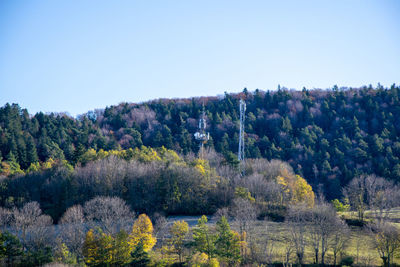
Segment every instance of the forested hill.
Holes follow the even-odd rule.
[[[240,98],[245,99],[247,104],[246,121],[246,157],[253,158],[264,157],[270,159],[279,159],[289,162],[297,173],[301,174],[315,188],[322,184],[328,197],[337,197],[340,192],[340,188],[354,177],[362,173],[373,173],[396,181],[400,180],[400,87],[393,85],[390,89],[381,87],[375,88],[345,89],[313,90],[291,91],[279,88],[275,91],[261,91],[249,92],[245,89],[241,94],[226,94],[220,97],[205,97],[189,99],[162,99],[139,104],[124,103],[101,110],[91,111],[75,119],[63,114],[45,114],[41,113],[31,116],[26,109],[22,109],[16,104],[7,104],[0,109],[0,157],[2,161],[1,170],[3,175],[13,175],[27,169],[37,162],[45,162],[49,160],[65,159],[74,165],[79,163],[80,158],[90,147],[98,150],[125,149],[143,146],[158,147],[163,146],[183,154],[197,152],[198,146],[193,137],[204,102],[211,139],[207,145],[222,153],[231,164],[236,164],[233,153],[237,153],[239,125],[238,107]]]

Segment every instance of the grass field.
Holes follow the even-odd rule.
[[[285,251],[288,244],[285,238],[289,236],[287,225],[283,222],[261,221],[256,221],[249,226],[248,239],[254,241],[257,245],[254,250],[257,255],[260,262],[271,263],[281,263],[285,261]],[[340,261],[341,257],[350,256],[354,259],[354,265],[363,266],[382,266],[382,261],[376,249],[374,248],[372,236],[367,231],[360,227],[352,226],[350,229],[349,239],[346,243],[346,247],[343,254],[338,256],[337,265]],[[304,264],[313,264],[314,260],[314,253],[309,241],[305,253]],[[394,221],[400,220],[400,207],[390,211],[390,219]],[[333,254],[330,248],[325,257],[325,264],[333,264]],[[348,218],[356,218],[357,214],[353,212],[346,212],[339,215]],[[188,217],[191,227],[195,226],[197,220],[196,216]],[[394,258],[394,263],[400,266],[400,252]],[[293,250],[291,254],[291,264],[296,262],[295,250]],[[233,230],[238,230],[238,225],[232,221],[230,223]],[[180,216],[168,221],[172,223],[175,219],[184,220],[186,216]],[[215,220],[209,222],[212,227],[215,223]],[[394,222],[394,224],[400,227],[400,223]],[[367,212],[367,217],[372,213]]]
[[[260,250],[266,257],[270,256],[269,262],[284,262],[285,249],[289,243],[285,241],[285,237],[289,235],[289,231],[284,223],[265,221],[257,221],[251,228],[248,238],[255,238],[257,243],[265,247]],[[351,227],[350,235],[345,252],[342,256],[351,256],[354,260],[354,264],[364,266],[380,266],[382,262],[376,250],[373,246],[372,238],[364,231],[357,227]],[[313,264],[314,254],[311,245],[307,245],[305,252],[305,258],[304,263],[309,264]],[[325,264],[333,264],[333,253],[329,250],[325,258]],[[290,262],[295,263],[295,252],[293,251]],[[400,258],[395,258],[395,263],[400,263]],[[231,224],[234,229],[236,224]],[[340,256],[338,260],[340,262]]]

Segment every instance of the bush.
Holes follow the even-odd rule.
[[[352,266],[354,262],[354,258],[351,256],[347,256],[343,257],[340,263],[341,266]]]
[[[346,224],[350,226],[354,226],[361,227],[365,226],[366,223],[362,220],[356,219],[345,219]]]

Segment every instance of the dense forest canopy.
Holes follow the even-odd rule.
[[[73,166],[82,166],[82,156],[91,149],[98,151],[120,150],[145,146],[155,148],[164,147],[185,155],[198,152],[198,144],[193,137],[201,110],[204,103],[211,138],[207,145],[223,155],[226,161],[232,165],[237,164],[234,154],[238,146],[239,118],[238,109],[240,98],[245,99],[247,106],[245,133],[245,153],[247,158],[279,159],[288,162],[296,172],[306,179],[314,189],[321,188],[329,199],[340,197],[342,187],[348,184],[351,179],[361,174],[375,174],[397,182],[400,178],[400,104],[399,99],[400,87],[394,85],[387,89],[378,84],[378,88],[366,87],[355,89],[334,87],[328,90],[309,90],[295,91],[279,88],[275,91],[260,91],[249,92],[245,88],[241,94],[229,94],[219,97],[204,97],[188,99],[161,99],[139,104],[125,103],[86,113],[75,119],[64,114],[48,114],[38,113],[33,116],[16,104],[7,104],[0,108],[0,154],[2,175],[11,176],[26,173],[43,165],[64,161]]]

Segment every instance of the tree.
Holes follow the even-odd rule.
[[[349,233],[350,229],[348,227],[346,223],[341,220],[338,220],[336,224],[334,226],[333,235],[331,240],[331,244],[333,256],[333,264],[335,267],[338,261],[338,257],[342,255],[346,248],[348,244],[348,241],[350,237]]]
[[[132,252],[132,250],[134,250],[137,245],[142,241],[143,249],[146,253],[147,252],[152,249],[155,244],[156,244],[156,240],[153,236],[153,226],[149,217],[145,214],[141,214],[138,218],[134,223],[132,228],[132,232],[130,233],[128,242]]]
[[[314,200],[315,196],[311,186],[307,182],[305,179],[298,175],[294,174],[292,169],[284,164],[280,164],[278,173],[276,177],[276,181],[281,187],[281,205],[284,201],[293,204],[305,203],[307,206],[312,207],[314,204]]]
[[[238,233],[231,230],[228,222],[224,216],[217,222],[216,229],[217,227],[217,237],[215,243],[215,248],[216,253],[223,261],[227,262],[231,266],[235,265],[240,262],[241,258],[240,251],[241,251],[240,242],[240,237]]]
[[[400,200],[400,193],[399,189],[393,182],[377,176],[373,175],[369,175],[364,177],[365,181],[366,198],[368,206],[373,212],[375,217],[380,224],[384,220],[386,220],[390,213],[391,209],[395,207],[399,204]]]
[[[214,257],[215,247],[214,242],[216,237],[212,234],[211,233],[207,225],[208,220],[206,216],[204,214],[198,221],[198,222],[197,226],[193,229],[193,234],[194,244],[195,250],[201,253],[205,253],[207,254],[209,259],[213,258]]]
[[[150,260],[149,256],[144,247],[144,241],[142,240],[141,239],[134,249],[131,254],[132,260],[131,262],[131,266],[144,267],[149,265]]]
[[[85,221],[82,207],[79,205],[75,205],[66,210],[59,222],[60,231],[60,235],[64,243],[68,248],[71,252],[79,256],[82,256],[82,247],[85,240],[85,227],[86,222]]]
[[[92,228],[87,232],[83,248],[83,254],[85,262],[88,266],[105,266],[110,265],[113,261],[113,257],[115,253],[115,248],[113,245],[113,241],[114,241],[112,236],[104,233],[99,227],[98,232],[94,232]]]
[[[367,208],[371,208],[375,216],[380,222],[386,218],[389,214],[391,209],[399,203],[400,197],[400,191],[392,182],[380,177],[373,175],[362,175],[351,180],[351,181],[343,190],[343,194],[350,200],[350,204],[352,208],[357,210],[359,219],[364,221],[364,213]]]
[[[187,223],[186,222],[182,220],[183,221],[177,221],[171,226],[170,230],[171,236],[169,241],[174,248],[175,252],[177,253],[179,258],[179,262],[183,263],[183,260],[184,240],[189,231],[189,227]]]
[[[257,216],[257,212],[255,206],[252,202],[247,199],[240,198],[236,198],[233,202],[233,204],[231,208],[231,213],[236,221],[237,223],[238,221],[240,234],[243,235],[243,233],[248,233],[249,231],[250,225],[256,220]]]
[[[370,231],[374,238],[374,244],[382,260],[385,267],[389,267],[393,261],[393,257],[395,252],[397,251],[400,246],[400,233],[397,227],[386,222],[384,223],[370,225]]]
[[[319,203],[313,207],[309,214],[304,214],[304,216],[309,217],[310,223],[309,229],[311,240],[314,250],[314,258],[315,264],[319,264],[319,249],[321,249],[321,264],[324,265],[325,263],[325,257],[326,253],[330,246],[331,237],[337,229],[336,228],[337,225],[340,225],[339,219],[338,219],[334,209],[331,205],[324,203]]]
[[[13,266],[15,258],[20,256],[23,255],[23,249],[22,245],[17,237],[6,231],[7,232],[0,233],[0,258],[5,257],[6,257],[6,260],[7,266]]]
[[[28,164],[30,164],[38,162],[38,157],[36,147],[36,145],[32,136],[30,135],[29,135],[26,142],[26,156]]]
[[[51,217],[47,215],[42,214],[42,210],[40,208],[39,203],[35,202],[28,202],[20,209],[13,209],[13,215],[14,219],[11,223],[11,226],[14,232],[18,233],[21,239],[23,246],[27,249],[36,250],[40,250],[50,245],[51,245],[52,236],[53,234],[52,229],[48,227],[53,224]]]
[[[129,208],[126,204],[125,201],[118,197],[97,197],[85,203],[83,210],[84,215],[87,222],[93,227],[100,227],[107,233],[111,234],[115,234],[132,219],[133,215]]]
[[[91,266],[95,266],[99,264],[98,257],[98,249],[93,229],[90,229],[86,234],[85,240],[83,246],[83,254],[85,261],[86,265]]]
[[[2,163],[1,170],[2,168],[2,174],[4,174],[6,176],[20,175],[25,173],[21,170],[21,169],[20,165],[17,160],[15,156],[12,152],[10,152],[7,157],[8,158],[7,161],[3,162]]]
[[[308,208],[303,204],[301,205],[293,205],[289,207],[288,214],[286,218],[286,224],[289,230],[289,241],[294,248],[297,258],[298,263],[301,265],[303,264],[305,248],[306,246],[306,229]]]
[[[77,258],[74,254],[69,251],[67,246],[63,243],[60,244],[59,243],[54,253],[56,261],[59,262],[72,265],[77,265]]]
[[[358,219],[362,221],[364,220],[364,214],[366,209],[365,190],[365,178],[366,177],[362,176],[361,177],[357,177],[352,180],[351,181],[343,190],[343,194],[349,199],[351,207],[356,210],[357,210],[358,215]]]
[[[131,260],[130,251],[131,253],[130,248],[128,242],[128,240],[129,236],[125,230],[121,230],[116,236],[113,241],[113,251],[112,260],[111,262],[113,265],[122,266],[130,262]]]
[[[346,197],[344,200],[344,203],[340,202],[340,200],[336,199],[332,200],[332,205],[333,205],[337,212],[344,212],[349,210],[350,208],[349,200]]]

